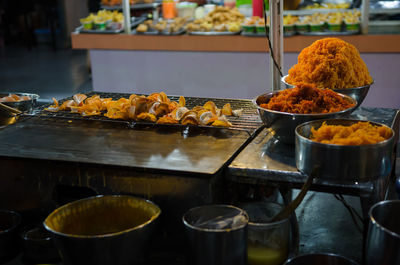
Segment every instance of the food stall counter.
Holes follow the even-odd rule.
[[[266,39],[261,37],[249,37],[237,35],[231,36],[193,36],[189,35],[173,36],[152,36],[134,35],[118,34],[114,35],[100,34],[86,34],[72,33],[71,37],[72,41],[72,48],[77,49],[121,50],[142,50],[147,51],[151,50],[158,51],[185,51],[208,52],[268,52],[268,45]],[[400,46],[396,44],[400,42],[400,35],[392,34],[394,35],[358,35],[336,36],[356,46],[360,53],[395,53],[400,52]],[[308,46],[315,41],[326,36],[292,36],[284,39],[284,52],[300,52],[304,47]]]

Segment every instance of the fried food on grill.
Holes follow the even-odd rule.
[[[111,101],[111,98],[101,98],[97,94],[87,99],[87,96],[83,94],[77,94],[73,96],[73,100],[67,100],[63,102],[60,106],[57,100],[53,97],[53,104],[44,110],[55,112],[60,111],[70,111],[74,113],[79,113],[84,116],[93,115],[100,115],[102,111],[107,110],[107,103]]]
[[[162,117],[157,120],[157,123],[160,124],[178,124],[179,122],[177,120],[170,116],[165,115],[165,116]]]
[[[383,141],[388,139],[392,136],[392,132],[388,127],[384,126],[375,126],[368,122],[359,122],[354,124],[350,126],[336,125],[327,125],[325,121],[319,129],[311,128],[312,135],[311,136],[311,140],[327,144],[346,145],[358,145],[375,144]]]
[[[224,105],[222,109],[218,109],[214,102],[210,101],[206,102],[203,106],[196,106],[191,110],[186,107],[186,99],[181,95],[178,102],[170,100],[164,92],[154,93],[146,97],[133,94],[128,98],[122,98],[115,100],[108,98],[101,98],[98,94],[88,98],[85,94],[75,94],[72,99],[66,100],[60,106],[58,101],[53,98],[54,104],[44,110],[56,112],[59,111],[69,111],[80,114],[84,116],[91,115],[103,115],[111,119],[133,120],[138,121],[155,122],[159,124],[207,125],[228,127],[233,126],[225,116],[240,116],[242,110],[232,110],[229,103]]]
[[[283,112],[301,114],[310,114],[327,113],[338,112],[353,107],[355,104],[342,97],[337,93],[329,89],[323,89],[315,87],[313,84],[301,84],[294,88],[282,90],[270,98],[269,102],[260,104],[260,107],[267,109]]]
[[[298,57],[298,63],[289,70],[289,74],[286,80],[289,84],[296,85],[303,83],[312,83],[321,88],[339,89],[359,87],[371,84],[373,80],[368,71],[368,69],[355,46],[337,38],[325,38],[315,42],[302,50]]]

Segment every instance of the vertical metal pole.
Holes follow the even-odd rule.
[[[124,30],[126,34],[130,34],[131,32],[131,24],[130,7],[130,1],[128,0],[123,0],[122,2],[122,6],[124,17]]]
[[[362,34],[366,34],[368,33],[369,15],[370,5],[370,1],[368,0],[362,0],[361,11],[361,30]]]
[[[269,35],[272,47],[271,47],[273,52],[270,52],[270,61],[271,68],[270,66],[271,71],[272,91],[280,90],[281,86],[281,81],[280,70],[282,73],[283,59],[283,0],[270,0],[269,9],[270,22],[270,26]],[[277,65],[275,65],[273,61],[272,54],[274,55]]]

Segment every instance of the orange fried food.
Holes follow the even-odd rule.
[[[78,106],[83,104],[84,100],[88,97],[84,94],[75,94],[73,97],[73,99],[76,103]]]
[[[76,107],[76,104],[74,100],[67,100],[63,102],[59,109],[62,110],[71,110],[72,107]]]
[[[212,126],[221,127],[230,127],[233,125],[228,122],[229,121],[221,120],[215,120],[212,124]]]
[[[271,110],[299,114],[310,114],[327,113],[338,112],[353,107],[355,104],[349,101],[330,89],[323,89],[315,87],[313,84],[301,84],[294,88],[281,91],[274,95],[268,102],[260,104],[260,107]]]
[[[289,70],[289,74],[285,81],[290,84],[297,85],[303,83],[312,83],[321,88],[340,89],[358,87],[371,84],[373,80],[369,73],[368,69],[355,46],[337,38],[325,38],[315,42],[302,50],[298,57],[298,63]]]
[[[230,103],[228,103],[224,105],[222,109],[222,113],[223,115],[227,115],[229,116],[233,115],[233,111],[231,107]]]
[[[88,98],[83,94],[75,94],[72,99],[64,101],[60,106],[57,100],[53,98],[54,104],[45,109],[52,112],[62,111],[70,111],[74,113],[78,113],[84,116],[93,115],[103,115],[111,119],[137,120],[141,121],[156,122],[160,124],[175,124],[179,123],[185,125],[200,125],[227,126],[233,126],[222,113],[226,115],[232,115],[239,116],[234,113],[240,113],[241,110],[232,111],[229,103],[224,106],[222,110],[217,108],[214,102],[210,101],[203,106],[197,106],[190,110],[185,107],[186,101],[184,97],[180,95],[179,102],[171,101],[164,92],[154,93],[148,96],[139,96],[134,94],[130,95],[128,99],[123,97],[117,100],[112,100],[112,98],[101,98],[98,94]]]
[[[374,144],[388,139],[392,136],[392,132],[389,127],[383,126],[375,126],[368,122],[359,122],[354,124],[350,126],[334,125],[327,125],[325,121],[321,127],[316,130],[315,128],[311,128],[312,135],[311,136],[311,140],[327,144],[346,145],[359,145]]]
[[[178,124],[179,122],[173,118],[169,116],[166,115],[162,117],[157,120],[157,123],[160,124]]]
[[[156,122],[157,120],[156,116],[152,114],[145,112],[140,113],[137,117],[137,119],[143,121]]]

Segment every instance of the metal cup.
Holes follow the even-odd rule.
[[[256,265],[260,264],[267,265],[280,265],[286,260],[289,254],[290,228],[290,222],[288,218],[275,222],[271,222],[271,219],[279,213],[285,206],[272,202],[254,202],[243,205],[242,207],[247,213],[249,217],[248,232],[248,265]]]
[[[190,209],[183,217],[183,221],[187,238],[187,264],[194,265],[246,265],[247,257],[247,231],[248,217],[245,211],[236,207],[228,205],[208,205]]]
[[[18,254],[20,249],[19,247],[18,232],[18,228],[20,224],[22,219],[20,214],[16,212],[8,210],[0,210],[0,264],[12,258]]]
[[[369,214],[369,226],[366,244],[365,259],[367,265],[396,265],[400,264],[400,200],[389,200],[380,202],[371,207]]]

